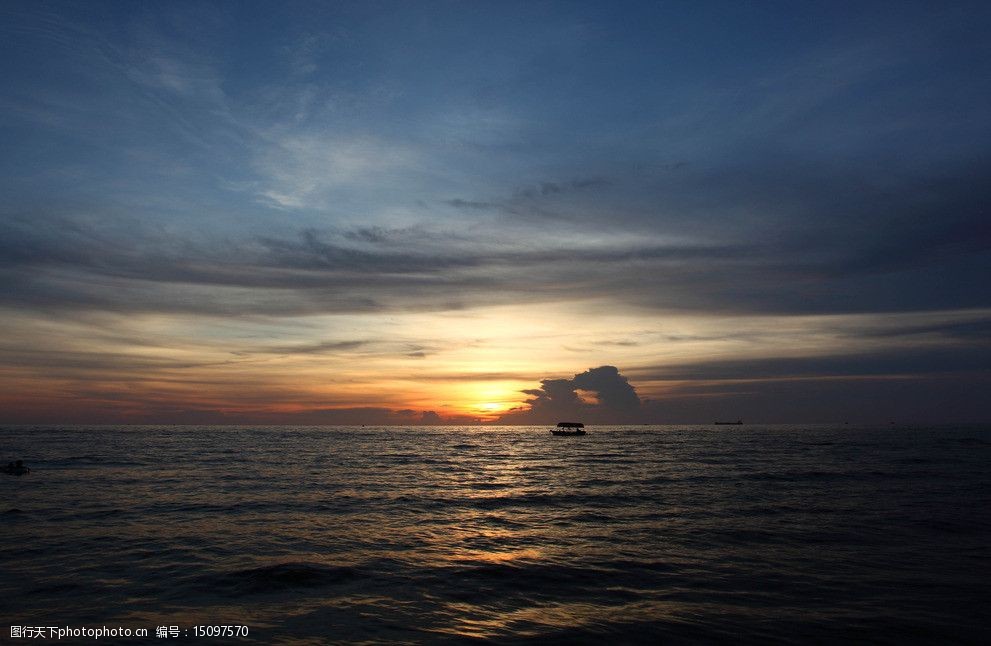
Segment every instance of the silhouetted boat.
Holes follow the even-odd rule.
[[[738,420],[736,421],[717,421],[713,423],[716,425],[741,425],[743,424],[742,420]]]
[[[584,424],[579,422],[559,422],[556,429],[551,429],[551,434],[558,436],[576,436],[585,435]]]

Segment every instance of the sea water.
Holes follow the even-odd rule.
[[[151,643],[164,627],[198,642],[317,643],[337,642],[420,643],[476,641],[585,643],[870,641],[979,642],[990,638],[987,612],[991,591],[991,427],[746,426],[593,426],[585,437],[553,437],[545,427],[0,427],[0,461],[23,459],[33,472],[23,476],[0,475],[0,639],[23,644],[9,630],[37,627],[123,627],[133,637],[103,637],[98,643]],[[244,626],[236,638],[195,637],[196,626]]]

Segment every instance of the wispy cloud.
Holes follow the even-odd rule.
[[[334,204],[336,191],[371,190],[395,180],[397,176],[415,169],[418,156],[414,150],[396,142],[388,142],[369,137],[357,138],[294,134],[279,139],[259,153],[255,165],[262,177],[261,197],[281,207],[303,208],[326,208]]]

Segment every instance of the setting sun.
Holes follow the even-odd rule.
[[[510,404],[498,402],[486,402],[478,405],[477,410],[480,414],[481,418],[487,421],[498,419],[498,414],[504,412],[510,408]]]

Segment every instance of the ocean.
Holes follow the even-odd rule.
[[[23,476],[0,475],[0,642],[53,643],[54,637],[25,636],[24,629],[121,630],[114,636],[66,632],[59,643],[151,643],[179,639],[204,643],[603,643],[832,643],[975,643],[991,641],[987,612],[991,598],[991,426],[900,427],[895,426],[591,426],[586,437],[552,437],[546,427],[196,427],[192,426],[0,427],[0,461],[23,459],[33,472]]]

